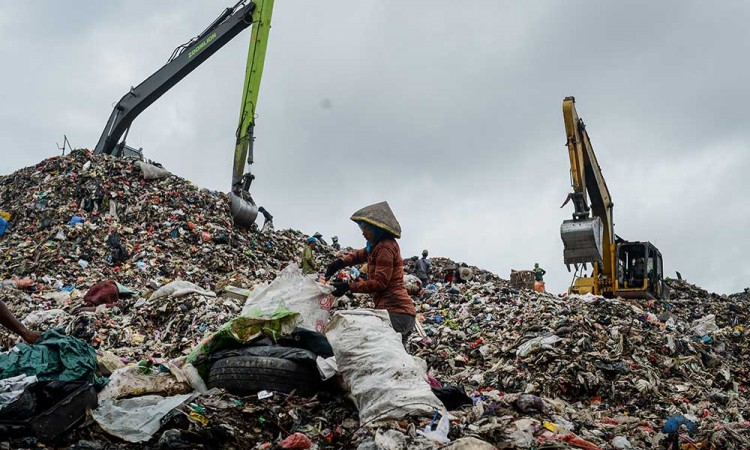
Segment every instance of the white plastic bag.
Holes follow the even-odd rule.
[[[24,374],[21,374],[14,377],[8,378],[0,381],[0,410],[1,410],[10,404],[22,395],[27,388],[38,381],[36,375],[28,376]]]
[[[42,310],[34,311],[21,321],[22,323],[29,328],[36,328],[43,324],[48,324],[54,322],[57,318],[69,316],[63,309],[51,309],[49,310]]]
[[[337,367],[335,356],[332,356],[328,358],[324,358],[320,356],[317,356],[316,362],[318,369],[320,375],[322,380],[326,381],[335,376],[338,372],[338,365]]]
[[[329,286],[318,284],[313,278],[303,275],[297,264],[290,264],[268,285],[261,285],[255,288],[246,301],[241,313],[243,317],[257,318],[271,315],[281,307],[299,313],[302,321],[297,325],[307,329],[323,332],[330,315],[330,311],[334,300]]]
[[[444,407],[431,390],[426,378],[426,373],[404,349],[400,335],[391,326],[388,314],[386,310],[358,309],[359,310],[338,311],[334,314],[326,329],[326,334],[333,349],[340,374],[343,378],[359,411],[360,424],[389,419],[400,419],[408,415],[432,415],[435,410],[443,411]]]
[[[205,296],[214,297],[217,295],[213,292],[204,290],[200,287],[188,281],[180,280],[176,280],[161,287],[150,296],[149,301],[153,301],[163,297],[179,297],[194,293],[195,293]]]
[[[611,442],[612,447],[617,450],[629,450],[634,448],[632,444],[628,440],[625,436],[616,436]]]
[[[694,336],[698,337],[702,337],[710,334],[720,329],[715,322],[715,316],[713,313],[692,322],[691,326],[691,330]]]
[[[523,418],[525,419],[520,419],[514,422],[515,430],[512,429],[506,430],[510,442],[522,448],[527,448],[532,446],[536,441],[534,434],[541,428],[541,424],[538,420],[531,418]]]
[[[431,429],[430,425],[425,426],[424,430],[418,430],[417,434],[421,435],[431,440],[440,444],[446,444],[452,442],[448,437],[448,433],[450,432],[450,419],[446,416],[442,416],[435,430]]]

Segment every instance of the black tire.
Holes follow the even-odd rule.
[[[280,358],[251,356],[234,356],[217,361],[210,370],[208,384],[209,388],[222,388],[235,395],[251,395],[263,390],[291,393],[293,391],[300,395],[313,395],[321,389],[321,381],[317,368],[314,364],[306,364]]]

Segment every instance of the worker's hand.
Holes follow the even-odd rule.
[[[337,272],[345,267],[345,264],[342,258],[336,259],[327,266],[325,274],[325,279],[328,280]]]
[[[38,340],[42,333],[38,331],[34,330],[26,330],[28,331],[21,336],[24,340],[26,342],[29,344],[33,344]]]
[[[342,296],[347,292],[349,291],[349,283],[347,282],[333,282],[332,285],[334,288],[332,294],[334,297],[338,297]]]

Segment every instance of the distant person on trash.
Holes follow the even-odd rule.
[[[332,236],[332,245],[331,245],[336,251],[340,251],[341,249],[341,247],[338,241],[338,237],[336,236]]]
[[[417,259],[415,263],[416,273],[417,278],[419,278],[422,284],[422,287],[426,288],[429,282],[429,277],[432,271],[432,263],[427,258],[428,254],[428,250],[423,250],[421,259]]]
[[[309,237],[303,251],[302,260],[302,270],[303,274],[310,274],[317,273],[317,265],[314,256],[313,249],[317,243],[317,239],[314,237]]]
[[[535,263],[533,271],[535,279],[534,286],[534,290],[537,292],[545,292],[546,290],[545,284],[543,278],[546,273],[546,271],[540,267],[538,263]]]
[[[324,240],[322,234],[318,232],[317,232],[312,236],[317,239],[318,243],[324,246],[328,246],[327,242]]]
[[[347,292],[372,294],[376,309],[387,309],[394,330],[401,334],[404,347],[406,347],[408,336],[414,331],[416,311],[411,298],[408,294],[404,284],[403,261],[398,244],[395,239],[401,237],[401,227],[386,201],[363,208],[353,214],[351,219],[358,224],[367,243],[365,248],[351,252],[333,261],[327,267],[325,276],[328,280],[337,272],[346,267],[367,263],[368,281],[333,282],[334,289],[333,295],[339,297]]]
[[[543,268],[539,267],[539,263],[535,263],[533,271],[535,277],[535,281],[540,281],[540,282],[544,281],[543,277],[546,273],[546,272]]]

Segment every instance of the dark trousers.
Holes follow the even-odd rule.
[[[407,314],[390,312],[390,310],[388,313],[390,317],[391,323],[394,330],[402,335],[402,342],[405,348],[407,348],[408,336],[415,330],[415,316]]]

